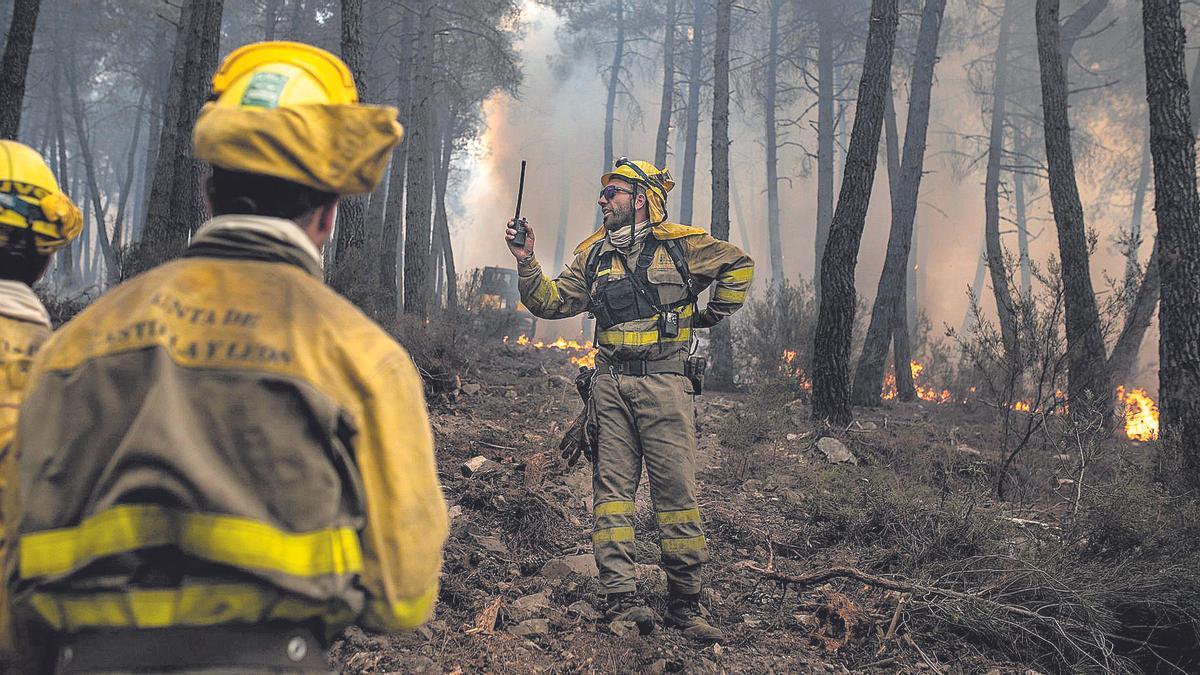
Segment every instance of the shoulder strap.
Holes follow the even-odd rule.
[[[585,267],[585,281],[589,286],[595,281],[600,267],[601,259],[600,251],[603,239],[601,239],[592,245],[589,251],[587,261]]]
[[[679,239],[668,239],[662,242],[666,248],[676,269],[681,276],[685,286],[688,297],[692,301],[696,300],[699,294],[696,289],[696,283],[694,277],[691,275],[683,249]]]

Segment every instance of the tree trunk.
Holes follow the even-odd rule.
[[[926,142],[934,68],[945,0],[926,0],[918,35],[902,160],[893,200],[892,220],[884,266],[877,289],[866,339],[855,376],[853,398],[855,404],[871,406],[879,404],[888,348],[895,326],[904,323],[903,304],[913,224],[917,208]],[[897,357],[893,362],[898,381],[907,371],[911,390],[911,373],[906,362]],[[890,99],[890,86],[886,95]]]
[[[1005,110],[1007,94],[1008,46],[1016,0],[1006,0],[1000,23],[999,37],[994,59],[993,84],[993,98],[988,155],[985,179],[985,238],[987,250],[987,262],[997,309],[1006,358],[1012,368],[1018,368],[1020,361],[1020,344],[1017,330],[1015,304],[1011,292],[1000,236],[999,188],[1005,128]]]
[[[1032,297],[1032,267],[1029,249],[1028,220],[1024,187],[1025,179],[1024,175],[1018,171],[1013,171],[1012,176],[1014,187],[1014,195],[1015,213],[1018,241],[1021,288],[1021,298],[1028,299]],[[1018,156],[1024,155],[1026,148],[1023,135],[1018,134],[1015,143]]]
[[[446,203],[447,186],[452,157],[454,141],[455,116],[452,110],[445,109],[442,116],[444,118],[441,131],[440,154],[437,165],[436,182],[436,208],[435,225],[440,244],[442,266],[445,273],[445,289],[447,301],[446,306],[450,312],[458,310],[457,283],[451,237],[449,230]]]
[[[414,67],[412,89],[412,113],[408,141],[408,162],[406,186],[404,259],[404,312],[423,317],[428,316],[429,288],[433,280],[430,275],[432,178],[432,157],[435,139],[432,131],[433,119],[434,87],[432,53],[434,49],[433,0],[421,0],[418,4],[420,15],[418,40],[414,53]]]
[[[764,109],[766,170],[767,180],[766,186],[768,217],[768,229],[771,267],[771,285],[782,284],[785,277],[780,226],[777,123],[776,114],[778,87],[779,16],[783,4],[782,0],[771,0],[769,8],[769,32],[766,69],[766,79]]]
[[[552,271],[556,273],[563,269],[568,225],[570,218],[570,166],[568,162],[566,144],[560,148],[559,190],[560,202],[560,215],[555,245]],[[655,164],[661,168],[663,164]]]
[[[730,175],[729,160],[730,149],[729,126],[730,87],[729,82],[730,58],[730,39],[732,0],[717,0],[716,11],[716,28],[714,44],[714,77],[711,145],[712,159],[712,190],[711,233],[715,238],[728,241],[730,232],[729,179]],[[711,387],[716,391],[732,391],[734,373],[731,322],[723,321],[710,330],[712,359],[711,368]]]
[[[339,207],[334,266],[330,277],[331,285],[369,315],[376,314],[372,301],[375,295],[377,266],[369,264],[370,252],[367,240],[367,197],[362,195],[342,197]],[[363,0],[340,0],[341,22],[340,42],[342,55],[357,84],[360,101],[370,101],[371,97],[367,83],[365,48],[363,42]]]
[[[264,38],[267,42],[276,40],[276,36],[280,11],[283,4],[283,0],[267,0],[264,10]]]
[[[1151,172],[1151,151],[1148,141],[1144,148],[1142,162],[1134,192],[1134,197],[1131,213],[1130,227],[1127,236],[1125,282],[1127,289],[1131,289],[1141,275],[1141,266],[1139,262],[1139,250],[1142,240],[1141,227],[1146,193],[1149,184]],[[1127,310],[1132,310],[1134,302],[1134,298],[1129,296]]]
[[[190,234],[203,218],[203,208],[199,192],[202,164],[192,158],[191,135],[199,110],[208,96],[211,76],[216,67],[223,0],[191,0],[183,6],[177,35],[168,96],[164,110],[162,131],[146,219],[143,253],[135,273],[177,256],[183,251]]]
[[[376,311],[379,321],[385,326],[390,326],[395,321],[401,297],[397,281],[400,270],[400,252],[403,238],[405,209],[405,188],[407,173],[408,147],[411,142],[411,133],[406,130],[408,139],[398,145],[393,152],[392,163],[388,178],[387,203],[381,229],[379,261],[380,301]],[[409,33],[412,26],[411,13],[402,10],[398,32],[398,76],[397,107],[403,120],[411,120],[413,40]]]
[[[1145,0],[1143,10],[1145,65],[1155,186],[1155,209],[1158,225],[1157,243],[1162,252],[1159,265],[1161,275],[1160,346],[1160,404],[1162,426],[1173,447],[1160,446],[1160,456],[1168,460],[1167,453],[1180,452],[1182,461],[1177,467],[1181,486],[1194,490],[1200,486],[1200,361],[1200,272],[1200,197],[1197,192],[1194,135],[1189,109],[1188,84],[1184,72],[1184,31],[1181,24],[1179,0]]]
[[[6,44],[0,64],[0,139],[16,139],[18,135],[26,86],[28,67],[40,8],[41,0],[16,0],[13,6],[13,11]]]
[[[851,422],[849,363],[856,300],[854,282],[854,274],[874,178],[886,96],[891,78],[891,66],[898,19],[897,0],[872,0],[870,25],[856,111],[837,208],[830,226],[829,238],[821,268],[822,294],[820,300],[814,347],[813,418],[818,421],[826,420],[836,426],[845,426]]]
[[[707,0],[693,0],[694,12],[689,73],[687,114],[683,171],[680,184],[680,211],[679,222],[690,225],[693,220],[694,192],[698,143],[698,135],[700,112],[700,97],[703,80],[703,63],[704,47],[703,32],[705,13]]]
[[[820,301],[822,294],[822,266],[834,210],[834,101],[833,34],[836,29],[829,3],[824,0],[816,2],[818,22],[818,100],[817,206],[814,271],[813,277],[816,300]]]
[[[623,14],[624,0],[616,0],[615,16],[616,16],[617,33],[613,59],[610,65],[607,89],[605,116],[604,147],[605,157],[602,171],[610,171],[614,161],[614,142],[615,110],[616,100],[620,84],[620,74],[624,54],[625,40],[624,28],[625,24]]]
[[[114,285],[120,281],[120,271],[107,229],[106,218],[107,208],[101,206],[101,192],[94,158],[86,125],[86,119],[76,80],[78,76],[73,63],[68,62],[65,66],[65,77],[71,102],[71,109],[76,135],[83,161],[88,183],[88,192],[95,216],[95,233],[105,265],[105,273],[106,286]]]
[[[889,90],[885,98],[884,127],[891,213],[897,210],[896,201],[899,195],[899,184],[901,169],[898,128],[894,103],[894,95],[889,83]],[[894,364],[908,364],[911,360],[909,329],[905,308],[898,306],[895,310],[895,318],[892,329],[892,339],[894,347]],[[899,367],[894,366],[895,378],[898,398],[902,401],[912,401],[916,395],[911,368]],[[911,267],[912,254],[910,249],[909,263]],[[911,288],[911,284],[906,284],[906,288]]]
[[[1097,410],[1107,414],[1111,410],[1112,391],[1106,365],[1105,348],[1100,331],[1099,317],[1088,264],[1088,247],[1082,207],[1076,182],[1067,105],[1067,89],[1064,64],[1059,47],[1058,0],[1037,0],[1036,17],[1044,122],[1044,132],[1049,175],[1051,201],[1057,229],[1063,280],[1068,356],[1068,396],[1073,405],[1079,405],[1092,396]]]
[[[664,29],[663,56],[663,80],[661,94],[661,102],[659,122],[656,139],[655,166],[661,169],[666,165],[669,133],[674,103],[674,74],[675,36],[677,16],[676,9],[676,0],[667,0]]]
[[[113,241],[115,248],[120,248],[122,232],[128,239],[128,233],[131,228],[126,226],[125,221],[128,201],[131,195],[134,179],[137,167],[137,152],[143,124],[145,103],[148,95],[148,86],[143,86],[140,91],[137,107],[134,118],[134,126],[126,163],[126,171],[122,181],[116,216],[114,223]]]

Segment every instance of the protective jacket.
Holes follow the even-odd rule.
[[[0,561],[8,560],[12,547],[12,525],[6,516],[15,512],[17,500],[17,467],[10,445],[15,429],[18,411],[24,394],[31,360],[51,333],[51,322],[46,309],[28,286],[21,282],[0,280],[0,366],[4,372],[0,376]],[[7,589],[0,583],[0,657],[13,648],[13,641]]]
[[[22,492],[18,566],[11,585],[16,610],[61,632],[315,621],[330,635],[352,622],[383,631],[414,627],[429,618],[437,593],[448,516],[436,473],[431,432],[418,373],[406,352],[382,330],[321,282],[320,253],[293,223],[273,218],[218,216],[198,231],[184,258],[159,267],[109,292],[51,338],[34,363],[17,433]]]
[[[565,318],[590,310],[599,318],[596,342],[602,359],[610,362],[680,360],[686,357],[694,328],[711,327],[742,306],[753,277],[753,260],[734,244],[714,238],[702,229],[671,223],[655,225],[640,246],[622,256],[599,230],[577,247],[574,258],[556,279],[546,277],[536,259],[518,265],[519,287],[524,305],[536,316],[549,319]],[[704,310],[696,310],[695,296],[715,282],[715,290]],[[663,330],[663,313],[678,313],[678,328],[676,336]],[[626,279],[632,269],[639,278],[631,285]],[[608,326],[601,317],[611,316],[620,322]],[[677,246],[677,261],[668,245]],[[622,286],[613,294],[608,288]]]

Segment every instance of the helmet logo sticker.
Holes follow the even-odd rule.
[[[254,107],[270,109],[277,108],[282,91],[290,78],[286,75],[280,73],[264,71],[255,73],[248,84],[241,100],[242,107]]]

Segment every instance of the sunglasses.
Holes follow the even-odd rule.
[[[635,194],[633,190],[628,189],[613,185],[606,186],[600,191],[599,196],[604,199],[610,201],[619,193],[629,194],[631,195]]]

